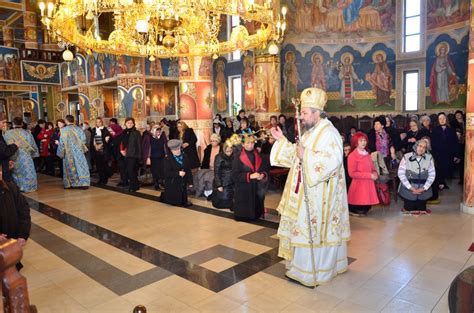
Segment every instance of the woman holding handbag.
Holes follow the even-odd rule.
[[[426,203],[428,199],[432,197],[432,193],[431,186],[435,180],[436,174],[433,158],[431,154],[427,152],[427,141],[422,139],[417,141],[413,147],[413,152],[406,153],[400,163],[398,170],[398,175],[400,179],[399,194],[404,200],[404,208],[402,209],[402,213],[407,214],[412,214],[416,215],[423,214],[431,214],[430,210],[426,208]]]
[[[368,141],[367,135],[361,132],[358,132],[352,136],[351,141],[352,151],[348,157],[348,169],[349,175],[352,179],[348,194],[348,199],[350,215],[357,216],[363,216],[367,214],[372,205],[378,204],[379,200],[376,192],[375,181],[379,178],[369,153],[366,149]]]

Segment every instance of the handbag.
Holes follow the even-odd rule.
[[[390,195],[389,189],[387,184],[383,183],[375,183],[377,195],[380,203],[380,204],[385,205],[390,205],[391,200]]]

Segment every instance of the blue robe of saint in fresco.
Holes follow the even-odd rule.
[[[37,178],[35,166],[33,160],[33,158],[39,157],[39,151],[32,135],[30,132],[21,128],[14,128],[16,129],[9,130],[4,134],[4,138],[7,144],[14,144],[18,146],[18,151],[14,158],[15,165],[13,169],[12,176],[14,181],[22,192],[32,192],[37,190]]]
[[[358,20],[360,16],[360,10],[363,4],[364,4],[364,0],[351,0],[349,5],[345,8],[343,9],[343,13],[344,21],[346,25],[349,25]]]
[[[64,126],[60,131],[61,134],[57,151],[58,156],[63,159],[63,183],[65,188],[78,187],[86,187],[90,185],[90,176],[89,167],[85,155],[87,151],[86,142],[86,137],[84,132],[80,127],[73,125]]]

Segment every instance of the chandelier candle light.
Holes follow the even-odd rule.
[[[65,47],[73,45],[82,50],[90,52],[147,57],[151,59],[190,56],[210,56],[214,58],[237,50],[244,51],[254,49],[268,49],[270,54],[278,54],[279,50],[278,45],[282,42],[287,26],[286,16],[287,8],[282,6],[281,14],[272,7],[272,0],[194,0],[57,0],[49,3],[40,2],[41,21],[56,39]],[[227,21],[227,16],[239,16],[241,24],[233,28],[228,39],[223,40],[219,36],[222,21]],[[100,37],[99,16],[108,14],[113,21],[113,28],[106,39]],[[88,20],[92,26],[84,30],[81,26]]]

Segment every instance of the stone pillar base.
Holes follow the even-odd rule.
[[[474,215],[474,207],[472,207],[468,206],[463,203],[461,203],[460,206],[461,211],[464,213],[470,214]]]

